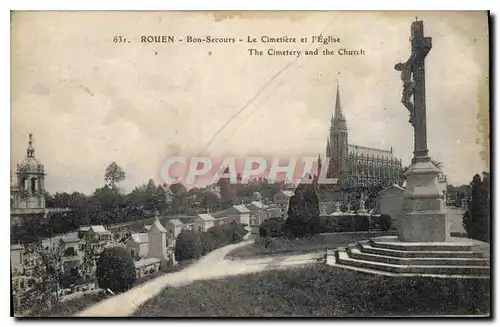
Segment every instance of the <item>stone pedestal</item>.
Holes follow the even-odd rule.
[[[399,221],[399,240],[403,242],[445,242],[449,240],[450,234],[450,227],[446,217],[444,199],[442,193],[439,189],[438,180],[439,170],[433,165],[428,157],[414,159],[406,174],[406,188],[402,211]]]

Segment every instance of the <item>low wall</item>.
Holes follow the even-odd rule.
[[[324,233],[316,234],[306,238],[300,239],[272,238],[271,243],[271,247],[286,247],[291,245],[310,244],[315,244],[328,246],[334,244],[339,244],[339,245],[352,243],[357,241],[371,238],[381,236],[385,236],[390,235],[397,236],[397,231],[362,231],[360,232],[348,232],[328,233]],[[264,244],[264,239],[260,238],[258,243]]]
[[[257,239],[254,244],[249,245],[231,252],[227,257],[230,259],[238,259],[242,258],[267,256],[275,254],[280,254],[302,252],[322,251],[330,248],[334,248],[358,241],[380,236],[397,235],[397,231],[376,231],[364,232],[351,232],[329,233],[323,233],[300,239],[294,239],[278,238],[268,239],[267,245],[264,238]]]

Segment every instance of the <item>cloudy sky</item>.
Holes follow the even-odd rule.
[[[488,92],[488,30],[486,13],[421,12],[392,13],[348,12],[216,14],[206,13],[32,12],[14,14],[12,18],[12,58],[11,167],[25,157],[29,131],[34,134],[37,159],[44,164],[47,174],[46,187],[49,192],[76,191],[88,193],[103,185],[104,169],[114,160],[125,169],[127,177],[122,186],[128,191],[152,177],[159,183],[162,162],[171,155],[207,155],[212,157],[261,155],[310,156],[324,155],[330,120],[334,107],[337,78],[340,84],[341,99],[349,130],[349,143],[387,149],[392,146],[396,155],[407,165],[412,156],[413,137],[407,111],[400,103],[402,86],[393,65],[409,57],[410,24],[417,16],[425,21],[425,34],[433,38],[433,48],[426,60],[428,146],[432,157],[443,162],[451,184],[469,183],[473,174],[487,168]],[[321,49],[364,49],[366,56],[303,56],[297,57],[249,56],[247,43],[225,44],[140,44],[142,35],[211,36],[239,38],[269,36],[310,37],[320,33],[341,38],[341,44],[323,45]],[[258,49],[313,49],[318,45],[304,44],[257,44]],[[131,43],[113,44],[113,36],[125,36]],[[231,122],[207,145],[220,128],[234,116]]]

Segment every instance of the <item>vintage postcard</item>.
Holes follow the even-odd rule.
[[[10,254],[12,313],[14,317],[385,317],[490,316],[490,134],[489,13],[484,11],[360,12],[339,11],[307,12],[192,12],[170,11],[142,12],[16,11],[11,13],[11,143]]]

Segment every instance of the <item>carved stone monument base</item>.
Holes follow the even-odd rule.
[[[428,157],[414,159],[406,174],[406,188],[402,211],[400,217],[398,235],[401,242],[447,242],[450,237],[450,227],[446,217],[444,198],[438,187],[438,179],[439,171],[432,163]]]

